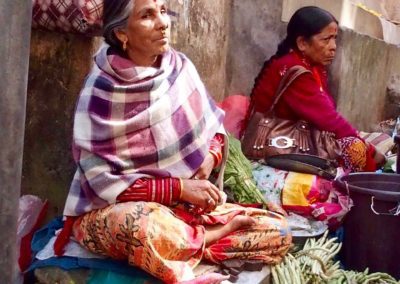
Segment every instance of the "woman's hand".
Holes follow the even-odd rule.
[[[209,181],[204,179],[200,180],[196,179],[182,179],[182,189],[181,200],[189,203],[201,208],[206,212],[210,212],[214,210],[217,206],[217,205],[223,201],[223,198],[218,188]]]
[[[208,154],[205,158],[202,164],[198,170],[194,175],[193,177],[196,179],[208,179],[214,167],[214,158],[212,154],[208,153]]]

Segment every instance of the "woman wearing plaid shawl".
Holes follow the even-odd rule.
[[[258,209],[248,209],[232,204],[224,204],[224,195],[222,191],[222,179],[227,149],[222,122],[224,114],[208,95],[195,68],[188,58],[169,47],[169,18],[164,0],[123,0],[119,1],[104,1],[104,36],[106,42],[95,56],[95,63],[82,89],[75,113],[73,147],[77,170],[65,205],[64,214],[67,218],[64,227],[55,244],[56,254],[62,254],[64,241],[72,234],[88,250],[117,259],[124,259],[166,282],[172,283],[194,279],[193,268],[203,259],[218,263],[230,259],[260,260],[265,263],[278,263],[287,251],[292,240],[286,222],[279,214]],[[220,173],[215,186],[208,179],[213,169],[218,167]],[[212,281],[216,283],[227,278],[222,276]]]

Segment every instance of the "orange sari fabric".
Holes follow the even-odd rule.
[[[253,260],[261,260],[267,264],[279,263],[291,245],[291,236],[286,221],[281,215],[264,210],[252,208],[244,208],[237,205],[227,204],[219,206],[213,213],[195,216],[181,209],[172,209],[157,203],[149,202],[125,202],[111,205],[103,209],[95,210],[80,217],[74,224],[74,236],[81,244],[92,252],[122,260],[127,259],[130,264],[141,268],[156,277],[168,283],[175,283],[194,278],[193,270],[203,258],[218,264],[224,260],[235,258]],[[247,215],[253,217],[258,224],[232,233],[205,248],[205,226],[209,226],[228,223],[235,215]]]

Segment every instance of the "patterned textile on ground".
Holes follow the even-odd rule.
[[[381,153],[386,154],[394,148],[395,144],[392,137],[389,135],[385,133],[379,132],[374,132],[370,133],[361,131],[359,134],[361,138],[363,138],[365,141],[370,143],[374,145]]]
[[[342,152],[340,159],[341,165],[346,171],[355,172],[372,171],[376,171],[378,168],[374,158],[376,151],[375,147],[371,144],[367,144],[361,139],[357,137],[342,137],[344,138],[338,139]]]
[[[279,262],[286,253],[291,243],[291,236],[285,218],[278,214],[264,210],[243,207],[231,204],[220,206],[210,214],[200,215],[191,215],[187,211],[176,208],[172,209],[156,203],[146,202],[127,202],[109,206],[103,209],[95,210],[79,218],[74,225],[74,234],[77,240],[85,247],[95,253],[111,256],[115,259],[127,259],[131,265],[137,266],[168,283],[193,279],[193,268],[197,266],[202,258],[215,263],[234,258],[252,260],[260,260],[267,264],[274,264]],[[256,221],[257,225],[230,234],[205,248],[205,226],[211,225],[226,224],[238,215],[245,215],[253,217]]]
[[[78,33],[88,35],[96,35],[100,33],[102,23],[103,5],[103,0],[33,0],[32,7],[32,26],[35,28],[39,28],[53,31],[73,33]]]
[[[348,195],[337,190],[330,181],[314,175],[279,170],[253,161],[253,175],[256,181],[258,187],[264,195],[266,200],[280,204],[283,208],[289,212],[293,212],[302,216],[314,218],[316,220],[322,221],[328,225],[332,229],[336,228],[340,225],[343,218],[349,211],[353,203]]]

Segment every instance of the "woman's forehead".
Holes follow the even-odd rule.
[[[164,0],[136,0],[136,1],[134,9],[137,13],[138,12],[149,9],[156,9],[154,8],[160,7],[166,4],[166,1]]]
[[[330,24],[325,27],[321,30],[320,34],[333,33],[337,32],[338,30],[338,26],[336,22],[331,22]]]

